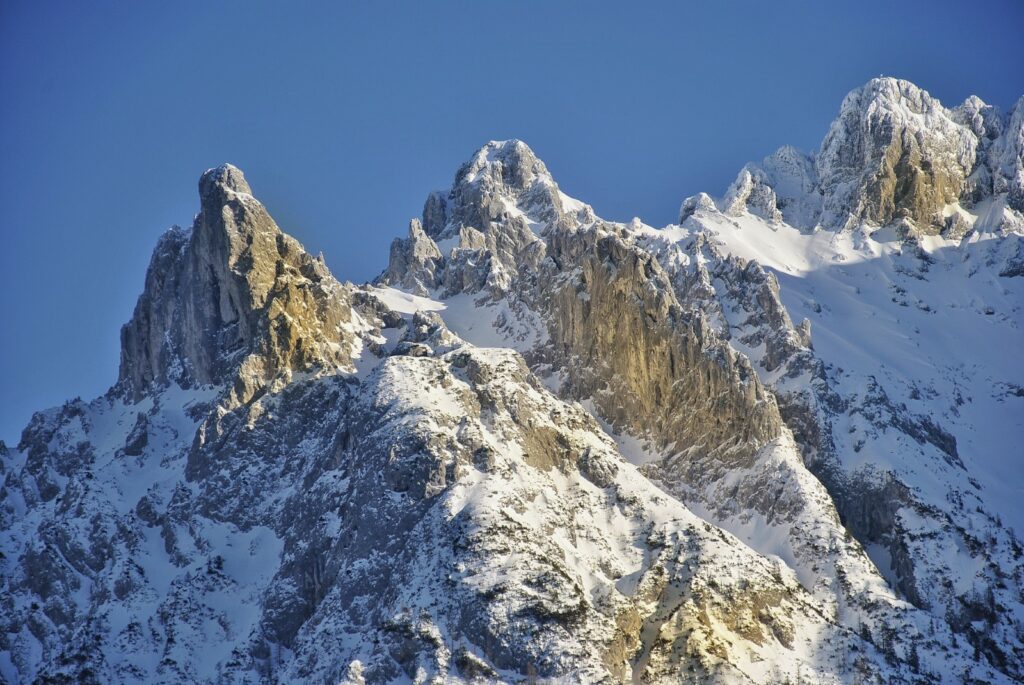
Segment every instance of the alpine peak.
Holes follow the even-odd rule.
[[[262,204],[254,196],[240,169],[227,164],[205,171],[199,182],[201,209],[190,232],[172,228],[158,244],[147,272],[146,285],[130,322],[123,327],[120,383],[132,397],[140,397],[151,384],[164,385],[172,381],[187,387],[241,379],[237,401],[243,401],[276,376],[312,366],[347,367],[350,362],[346,341],[340,338],[340,324],[351,320],[346,289],[335,281],[321,260],[308,254],[296,240],[282,232]]]
[[[238,193],[253,194],[241,169],[229,163],[225,163],[219,166],[209,169],[202,174],[199,183],[200,197],[204,199],[211,196],[219,190]]]

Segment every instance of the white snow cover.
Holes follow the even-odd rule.
[[[521,141],[491,141],[463,166],[432,233],[438,278],[414,294],[392,285],[337,286],[353,297],[351,319],[330,334],[352,351],[352,366],[298,370],[242,406],[231,405],[232,387],[156,387],[136,404],[115,393],[36,414],[23,445],[2,452],[2,680],[23,683],[44,676],[129,682],[522,682],[543,669],[553,682],[989,682],[1013,682],[1024,620],[1022,551],[1024,472],[1024,267],[1014,185],[1020,178],[1024,106],[999,119],[978,99],[950,113],[917,89],[875,81],[847,97],[841,117],[880,107],[953,145],[957,162],[969,165],[979,152],[966,131],[997,127],[988,196],[947,205],[942,216],[961,220],[962,238],[915,235],[902,223],[822,228],[822,181],[841,183],[836,123],[817,158],[787,147],[744,171],[718,203],[704,194],[683,202],[680,226],[605,223],[589,206],[562,193],[544,166]],[[715,457],[619,429],[621,417],[602,414],[601,393],[577,390],[602,369],[574,369],[559,352],[545,298],[555,285],[580,284],[571,302],[589,302],[593,292],[578,270],[553,268],[556,240],[568,244],[585,234],[606,251],[612,289],[626,259],[640,253],[651,289],[677,305],[664,320],[688,323],[709,350],[750,361],[745,389],[765,388],[762,404],[781,407],[782,428],[749,455]],[[833,195],[855,205],[845,184]],[[537,284],[542,267],[558,281]]]

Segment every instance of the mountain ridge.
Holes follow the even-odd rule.
[[[973,99],[953,119],[917,87],[874,81],[864,88],[932,113],[940,130],[989,140],[978,170],[999,169],[963,197],[964,233],[928,226],[938,181],[905,184],[909,194],[890,193],[886,174],[906,177],[907,165],[872,166],[895,150],[928,156],[948,148],[896,138],[861,136],[870,145],[850,179],[870,202],[842,204],[859,223],[820,230],[787,222],[815,205],[816,185],[800,152],[787,147],[768,169],[745,169],[722,205],[703,195],[686,200],[680,224],[662,229],[603,221],[591,207],[562,193],[542,161],[521,141],[490,141],[460,167],[449,190],[431,194],[374,285],[343,284],[273,222],[239,170],[227,164],[205,172],[199,183],[201,209],[191,230],[172,229],[158,242],[134,316],[124,328],[120,379],[106,396],[35,414],[16,449],[3,447],[0,669],[7,679],[42,682],[167,681],[518,682],[535,677],[597,682],[1014,682],[1024,675],[1021,542],[998,518],[1018,519],[1011,502],[977,472],[1008,444],[970,433],[986,414],[1024,436],[1008,404],[1024,375],[1005,352],[972,359],[974,383],[957,364],[964,353],[926,345],[921,353],[939,369],[932,379],[859,336],[848,349],[833,342],[850,331],[833,312],[857,302],[877,315],[880,340],[894,341],[909,310],[919,346],[944,329],[923,325],[929,316],[955,327],[970,323],[1010,349],[1020,337],[1020,215],[1012,203],[1012,117],[996,117]],[[870,352],[886,363],[877,373],[857,360]],[[1003,203],[986,218],[973,211],[983,202]],[[959,288],[955,309],[940,300]]]
[[[960,213],[950,214],[947,206],[962,201],[966,209],[1001,194],[1009,211],[1024,212],[1024,172],[1020,164],[1024,119],[1024,97],[1006,114],[973,96],[951,111],[911,82],[891,78],[875,78],[846,96],[818,151],[810,155],[786,145],[759,163],[745,166],[718,206],[727,213],[749,211],[771,221],[781,222],[785,213],[788,223],[805,228],[851,228],[862,221],[881,225],[904,218],[909,222],[905,231],[961,237],[967,229]],[[1019,222],[1019,215],[1002,214],[988,221],[992,229],[1005,222]],[[686,201],[679,220],[685,220]]]

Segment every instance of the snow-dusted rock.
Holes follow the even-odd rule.
[[[1019,102],[1009,117],[973,96],[951,111],[911,82],[890,78],[876,78],[847,95],[818,152],[809,156],[787,145],[758,164],[748,164],[729,188],[719,207],[732,217],[748,213],[775,223],[784,219],[788,224],[808,231],[819,226],[829,230],[853,230],[862,225],[883,226],[902,223],[912,234],[941,234],[955,239],[963,236],[975,225],[975,218],[964,215],[1004,197],[1009,214],[997,216],[991,227],[1015,230],[1024,202],[1024,174],[1021,161],[1024,137],[1024,116]]]
[[[416,218],[410,222],[408,238],[404,239],[396,238],[391,245],[389,265],[382,281],[418,295],[426,295],[430,290],[438,285],[438,273],[443,262],[443,257],[435,242],[424,232],[421,222]]]
[[[680,209],[678,223],[681,224],[685,222],[687,218],[698,212],[715,211],[717,208],[714,201],[708,194],[702,192],[694,196],[687,197],[681,204]]]
[[[816,168],[824,201],[822,223],[830,227],[851,227],[864,220],[881,226],[900,218],[910,218],[923,233],[936,232],[940,226],[944,207],[959,200],[965,189],[966,180],[975,166],[978,140],[972,131],[954,121],[949,111],[927,93],[909,82],[890,78],[877,78],[848,94],[816,157]]]
[[[489,142],[461,167],[450,190],[431,194],[375,286],[344,285],[275,225],[235,167],[210,169],[200,182],[201,210],[191,230],[172,229],[159,240],[132,321],[124,327],[120,379],[106,396],[37,413],[15,448],[0,446],[0,675],[15,682],[522,682],[540,678],[576,682],[1012,682],[1024,676],[1020,480],[1012,455],[1021,438],[1020,301],[1024,301],[1020,204],[1022,105],[1008,118],[974,97],[950,112],[912,84],[881,78],[850,94],[817,156],[786,147],[744,170],[719,206],[703,193],[682,203],[679,227],[612,223],[561,192],[544,164],[521,141]]]
[[[735,215],[748,211],[772,222],[782,221],[783,216],[778,207],[778,200],[766,173],[755,166],[747,165],[739,174],[727,191],[722,203],[722,209],[726,214]]]

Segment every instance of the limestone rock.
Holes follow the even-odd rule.
[[[253,197],[241,171],[229,164],[207,171],[199,182],[201,209],[191,230],[173,229],[161,238],[146,274],[146,285],[130,322],[123,327],[120,385],[134,400],[142,397],[150,387],[177,383],[187,388],[236,381],[236,401],[244,402],[277,377],[317,367],[334,368],[351,365],[351,346],[344,340],[343,329],[353,323],[348,291],[334,280],[321,260],[308,255],[297,241],[281,232],[261,203]]]
[[[424,231],[419,220],[414,219],[410,222],[408,238],[404,240],[397,238],[392,242],[388,269],[382,278],[382,282],[399,287],[418,295],[425,295],[439,284],[438,273],[443,262],[443,257],[436,244]]]
[[[769,221],[776,222],[782,221],[782,214],[778,207],[778,200],[764,172],[756,167],[748,165],[740,173],[728,190],[723,201],[723,211],[728,214],[737,215],[745,211],[749,211]]]

